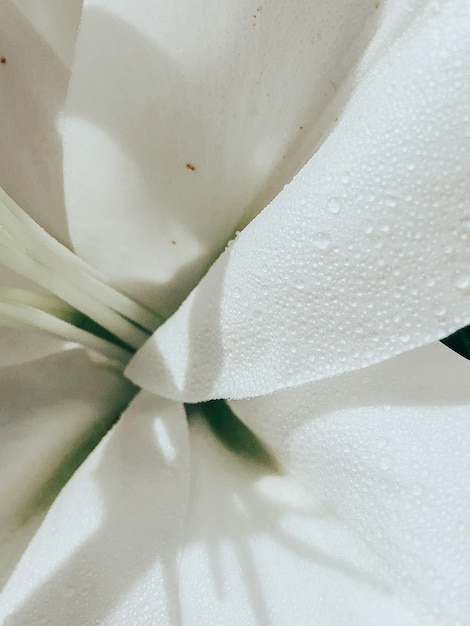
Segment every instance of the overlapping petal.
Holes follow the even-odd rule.
[[[233,3],[218,11],[218,3],[156,3],[87,1],[65,129],[67,198],[73,237],[79,251],[122,286],[167,315],[195,283],[231,232],[255,215],[338,123],[320,150],[286,190],[240,235],[178,312],[139,353],[128,374],[145,388],[190,401],[225,396],[242,398],[326,378],[286,392],[230,403],[234,411],[269,445],[290,476],[268,475],[222,448],[199,415],[190,417],[189,437],[183,405],[142,391],[117,425],[77,471],[53,505],[9,581],[0,604],[4,624],[225,624],[432,625],[463,623],[470,612],[467,590],[470,583],[468,425],[470,365],[439,344],[411,350],[470,322],[467,164],[468,114],[460,93],[465,87],[469,34],[465,4],[415,2],[411,14],[408,3],[324,2],[272,3],[268,6]],[[6,578],[61,486],[115,418],[133,391],[112,373],[94,367],[79,350],[17,368],[4,368],[1,379],[3,447],[1,489],[6,512],[0,523]],[[30,6],[50,73],[56,58],[71,59],[68,36],[50,40],[51,22]],[[29,4],[19,1],[1,8],[23,28]],[[55,107],[45,103],[44,151],[50,150]],[[59,21],[67,13],[56,0],[48,0]],[[381,25],[358,63],[376,21]],[[305,80],[305,67],[314,66],[311,81]],[[18,124],[9,100],[7,118]],[[287,89],[297,95],[281,100]]]
[[[0,374],[0,429],[1,443],[0,466],[0,542],[2,547],[0,557],[0,585],[2,586],[60,489],[117,418],[135,392],[132,386],[116,374],[92,363],[82,350],[72,350],[34,362],[14,367],[4,367]]]
[[[361,540],[345,520],[341,519],[329,508],[313,481],[305,490],[289,476],[267,475],[264,470],[229,453],[214,437],[201,418],[190,422],[191,446],[191,504],[189,509],[185,547],[180,566],[179,587],[182,623],[189,626],[234,626],[241,624],[248,626],[271,626],[324,624],[330,626],[375,626],[378,622],[387,626],[420,625],[418,613],[397,596],[396,591],[383,576],[383,570],[370,547]]]
[[[1,117],[0,136],[0,183],[10,196],[49,232],[65,243],[69,242],[64,205],[62,173],[62,151],[58,125],[66,96],[75,41],[80,16],[81,0],[72,0],[65,5],[57,0],[47,0],[37,3],[32,3],[22,0],[5,0],[0,7],[0,31],[1,35],[0,56],[0,113]]]
[[[81,7],[81,0],[72,0],[66,3],[55,0],[45,0],[33,3],[22,0],[4,0],[0,6],[0,185],[48,231],[63,242],[69,242],[64,205],[62,175],[62,149],[57,125],[65,99]],[[43,357],[62,349],[64,342],[24,330],[0,328],[0,366],[10,365]],[[0,266],[0,284],[30,288],[30,284]]]
[[[341,109],[344,99],[338,91],[359,58],[372,33],[379,14],[374,1],[308,0],[257,2],[250,0],[216,1],[188,0],[183,2],[94,0],[85,2],[64,130],[67,208],[72,238],[77,251],[125,290],[165,316],[174,311],[223,248],[228,240],[268,203],[313,152]]]
[[[136,398],[117,424],[82,465],[59,496],[22,559],[4,591],[0,608],[0,616],[16,625],[38,623],[51,625],[76,624],[154,624],[179,623],[179,609],[177,583],[178,561],[185,525],[189,481],[187,424],[182,406],[141,392]]]
[[[440,344],[433,344],[363,370],[261,398],[232,402],[231,407],[248,426],[269,445],[281,463],[323,503],[337,523],[343,523],[358,543],[367,548],[377,559],[376,576],[401,596],[412,602],[427,624],[449,625],[466,622],[470,613],[468,590],[470,583],[470,517],[468,505],[470,497],[469,433],[470,399],[470,362]],[[417,620],[402,621],[406,624],[421,623]]]
[[[470,322],[470,209],[468,205],[470,179],[468,99],[463,95],[469,91],[470,27],[468,3],[429,3],[396,41],[389,41],[388,48],[360,81],[336,129],[294,180],[240,235],[215,264],[178,311],[139,352],[127,372],[139,385],[163,395],[192,402],[221,397],[241,398],[259,395],[363,367],[443,337]]]
[[[470,401],[468,378],[470,364],[440,345],[433,345],[366,370],[268,397],[231,403],[232,408],[269,444],[290,474],[267,474],[265,467],[242,460],[222,446],[204,421],[203,413],[192,412],[189,422],[189,442],[183,407],[143,392],[62,492],[24,556],[5,591],[3,611],[18,626],[42,620],[51,625],[67,623],[156,624],[285,624],[374,625],[379,621],[387,626],[453,624],[468,615],[468,512],[467,420]]]

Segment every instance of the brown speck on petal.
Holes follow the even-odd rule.
[[[187,169],[192,171],[196,170],[196,167],[191,163],[187,163],[186,166]]]
[[[172,245],[176,245],[176,241],[174,240],[172,240],[171,243]]]
[[[0,59],[0,63],[5,65],[7,61],[6,57],[1,57]]]

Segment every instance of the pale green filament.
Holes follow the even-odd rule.
[[[0,325],[17,328],[32,328],[65,340],[83,345],[113,361],[118,361],[126,365],[133,353],[125,349],[54,316],[42,310],[25,305],[0,302]]]
[[[33,281],[58,297],[37,294],[15,290],[0,289],[0,324],[30,326],[49,332],[57,336],[92,347],[108,357],[128,360],[131,352],[140,347],[161,321],[156,315],[105,283],[96,270],[57,241],[28,216],[0,187],[0,263]],[[114,337],[103,337],[103,332],[91,333],[75,324],[80,312]],[[128,352],[122,344],[130,348]]]

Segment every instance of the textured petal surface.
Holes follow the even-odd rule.
[[[339,90],[371,36],[379,13],[373,0],[301,0],[258,3],[253,0],[226,0],[222,6],[218,0],[186,0],[176,3],[163,0],[92,0],[85,2],[64,130],[66,198],[71,234],[76,250],[130,293],[165,315],[175,310],[234,233],[258,213],[305,162],[339,114],[345,99]]]
[[[92,364],[82,350],[74,350],[26,365],[3,368],[0,372],[0,437],[1,441],[0,462],[0,543],[2,547],[0,557],[0,587],[5,580],[60,489],[118,416],[135,392],[132,386],[116,374]]]
[[[116,427],[88,459],[56,501],[5,590],[2,609],[7,624],[80,625],[84,623],[135,624],[299,624],[417,626],[453,626],[468,615],[469,551],[468,526],[469,471],[467,458],[470,364],[441,345],[432,345],[368,369],[273,396],[231,403],[233,409],[271,446],[292,477],[271,475],[231,453],[216,438],[200,416],[190,416],[191,465],[188,461],[187,433],[182,407],[142,392]],[[305,489],[291,479],[303,481]]]
[[[316,494],[316,485],[311,486],[310,493],[288,477],[271,475],[228,452],[217,440],[202,420],[191,421],[191,503],[188,516],[185,548],[181,562],[179,579],[182,624],[189,626],[282,626],[293,624],[301,626],[321,625],[334,626],[408,626],[420,624],[419,617],[400,600],[384,578],[373,552]]]
[[[470,442],[470,363],[441,344],[433,344],[363,370],[266,397],[231,403],[232,408],[254,432],[268,443],[280,461],[322,502],[334,519],[345,524],[356,542],[368,549],[377,558],[376,577],[415,605],[418,614],[428,624],[443,626],[467,623],[470,612],[469,588],[470,584],[470,467],[468,453]],[[413,619],[402,624],[416,624]]]
[[[117,424],[87,459],[60,494],[21,560],[3,593],[0,615],[6,623],[25,626],[33,624],[82,626],[99,624],[152,626],[157,624],[178,623],[178,603],[176,581],[180,546],[185,525],[188,490],[188,450],[187,425],[183,406],[141,392]]]
[[[138,384],[163,395],[192,402],[217,397],[241,398],[263,394],[363,367],[441,338],[470,321],[469,108],[465,94],[469,91],[470,27],[469,3],[431,2],[413,14],[413,20],[395,42],[377,34],[386,51],[379,55],[377,42],[372,42],[367,62],[371,68],[361,79],[337,126],[314,157],[274,201],[236,239],[178,311],[143,348],[127,372]]]

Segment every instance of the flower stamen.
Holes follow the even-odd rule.
[[[0,299],[0,326],[19,328],[32,328],[37,331],[45,332],[61,339],[79,344],[99,353],[112,361],[120,362],[125,366],[132,355],[132,351],[126,349],[83,329],[67,320],[62,319],[43,309],[21,303],[9,302]]]
[[[0,323],[12,326],[15,314],[19,324],[36,327],[75,342],[80,335],[80,342],[90,347],[91,336],[109,353],[108,347],[113,345],[110,340],[89,332],[70,323],[71,315],[74,321],[81,313],[117,339],[115,347],[121,361],[125,351],[127,361],[132,351],[140,347],[161,322],[159,317],[106,283],[97,271],[46,232],[9,197],[0,186],[0,263],[31,280],[57,297],[25,292],[0,290]]]

